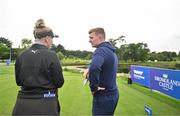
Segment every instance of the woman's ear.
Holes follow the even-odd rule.
[[[46,36],[44,40],[46,44],[47,42],[48,44],[48,36]]]

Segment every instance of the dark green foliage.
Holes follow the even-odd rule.
[[[0,43],[1,43],[8,47],[9,49],[12,45],[12,42],[9,40],[3,37],[0,37]]]
[[[180,51],[177,55],[176,52],[170,52],[166,51],[155,53],[157,52],[150,52],[150,50],[148,47],[147,43],[139,43],[121,44],[126,42],[124,38],[126,37],[122,35],[116,39],[109,39],[109,41],[115,49],[115,51],[119,60],[119,62],[143,62],[141,63],[146,62],[168,61],[179,61],[180,59]],[[67,58],[65,59],[69,59],[69,58],[74,60],[77,59],[87,60],[91,60],[92,56],[93,53],[89,51],[73,50],[66,50],[64,46],[60,44],[56,45],[53,44],[51,47],[51,50],[55,51],[56,53],[60,52],[62,53],[61,56],[64,56],[59,59]],[[10,46],[13,44],[9,40],[3,37],[0,37],[0,58],[1,60],[5,60],[10,58]],[[11,51],[11,56],[12,60],[15,60],[20,53],[24,50],[28,48],[32,43],[32,41],[28,39],[22,39],[22,44],[23,48],[12,48]],[[118,69],[121,71],[126,72],[129,70],[122,68],[124,69]],[[177,66],[175,66],[171,69],[178,69],[178,64]]]
[[[66,50],[65,49],[63,45],[59,44],[56,46],[54,43],[51,47],[51,50],[55,51],[56,53],[61,52],[64,54]]]
[[[63,53],[64,57],[69,58],[78,58],[83,59],[90,60],[92,55],[92,52],[87,51],[73,50],[66,50],[63,45],[59,44],[57,46],[53,44],[51,47],[51,50],[55,51],[56,53],[61,52]]]
[[[9,40],[3,37],[0,37],[0,58],[1,60],[5,60],[10,58],[10,51],[12,44],[13,43]]]
[[[10,49],[11,48],[9,48],[4,44],[0,43],[0,59],[2,60],[9,59]]]
[[[129,73],[130,69],[130,66],[133,65],[143,66],[152,67],[160,68],[171,69],[175,69],[180,70],[180,63],[172,62],[145,62],[147,63],[139,62],[133,62],[135,63],[131,62],[133,63],[119,63],[118,68],[118,72],[121,73]]]
[[[176,69],[180,70],[180,63],[176,63],[175,65]]]
[[[59,51],[57,54],[57,55],[60,61],[61,60],[65,57],[64,56],[63,53]]]
[[[177,56],[176,52],[170,52],[165,51],[161,52],[157,52],[159,53],[154,52],[150,53],[150,55],[149,60],[154,61],[156,60],[161,61],[175,61],[175,59],[178,55]]]
[[[136,43],[130,43],[132,44],[127,44],[121,45],[121,47],[120,48],[116,48],[116,53],[120,61],[121,60],[127,61],[130,60],[135,62],[138,61],[144,62],[148,60],[149,54],[150,49],[148,47],[147,49],[147,44],[145,43],[140,43],[134,44]]]
[[[30,39],[24,38],[23,40],[22,38],[21,45],[22,43],[22,48],[27,48],[31,46],[32,42],[32,40]]]
[[[92,52],[87,51],[73,50],[66,50],[65,55],[65,56],[69,58],[69,57],[72,58],[79,58],[83,59],[90,60],[92,56]]]

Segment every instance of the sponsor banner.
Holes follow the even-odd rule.
[[[180,71],[176,70],[163,69],[157,68],[150,68],[151,85],[151,88],[155,90],[157,90],[168,95],[180,100]]]
[[[150,73],[149,75],[150,72],[148,67],[139,66],[131,65],[131,78],[133,82],[136,82],[140,84],[150,88]]]

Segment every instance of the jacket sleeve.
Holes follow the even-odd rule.
[[[20,63],[20,58],[18,56],[15,63],[15,75],[16,83],[19,87],[20,85],[20,76],[19,78],[20,70],[20,66],[21,68]]]
[[[54,52],[53,56],[52,60],[53,60],[50,67],[51,67],[51,72],[54,83],[57,88],[59,88],[63,86],[64,82],[64,77],[62,72],[62,68],[60,63],[56,54]]]
[[[93,92],[97,91],[99,84],[99,79],[100,73],[102,69],[101,68],[104,62],[104,53],[102,49],[97,49],[99,50],[96,50],[93,56],[90,67],[89,68],[89,74],[90,88],[92,92]]]

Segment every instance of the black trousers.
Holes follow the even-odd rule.
[[[113,116],[115,110],[119,99],[119,94],[118,90],[112,93],[101,93],[103,94],[99,93],[98,95],[94,95],[93,98],[93,106],[92,110],[93,116]]]
[[[28,116],[35,115],[42,115],[55,116],[59,116],[60,114],[60,107],[58,99],[58,97],[54,96],[56,97],[47,97],[45,98],[40,95],[35,95],[37,96],[31,95],[23,95],[23,98],[22,95],[18,95],[15,106],[14,107],[12,114],[14,116],[20,116],[24,115],[25,116],[30,115]]]

